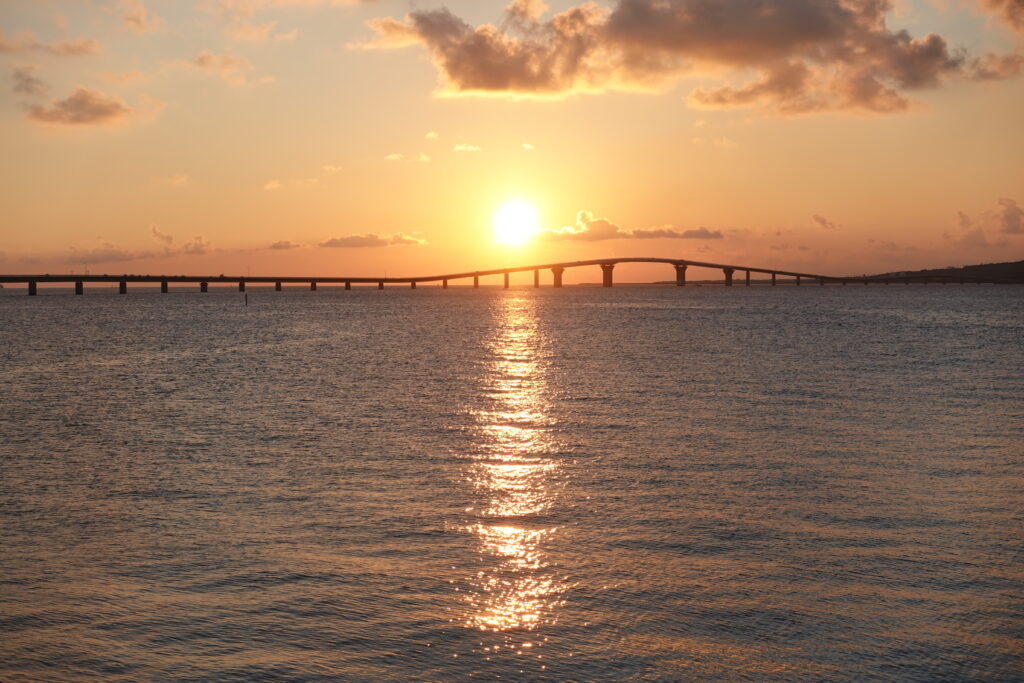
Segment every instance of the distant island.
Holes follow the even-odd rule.
[[[898,271],[879,274],[871,277],[900,277],[915,276],[928,277],[932,276],[947,278],[953,277],[978,278],[989,278],[1006,282],[1018,284],[1024,283],[1024,261],[970,265],[961,267],[949,266],[945,268],[910,271]]]

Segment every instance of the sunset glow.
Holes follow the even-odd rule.
[[[497,243],[508,246],[519,246],[525,244],[538,232],[539,226],[538,212],[534,206],[528,202],[521,200],[511,200],[502,205],[494,215],[494,238]]]

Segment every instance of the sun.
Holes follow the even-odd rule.
[[[524,244],[532,238],[539,230],[539,217],[536,208],[527,201],[517,199],[508,201],[501,205],[495,213],[493,218],[494,238],[497,243],[508,246],[519,246]]]

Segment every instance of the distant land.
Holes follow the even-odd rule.
[[[945,277],[980,277],[996,279],[1014,283],[1024,283],[1024,261],[995,263],[971,265],[959,267],[949,266],[945,268],[913,271],[899,271],[880,274],[872,277],[938,276]]]
[[[871,275],[867,277],[883,279],[887,277],[897,278],[912,277],[959,278],[983,278],[997,280],[1007,284],[1024,284],[1024,261],[1008,262],[970,265],[958,267],[950,266],[943,268],[908,271],[894,271]],[[690,280],[688,284],[698,285],[703,284],[723,284],[723,279],[701,279],[699,280]],[[670,285],[675,284],[674,280],[666,280],[653,283]],[[763,283],[769,280],[754,278],[751,283]],[[778,282],[793,282],[788,278],[779,278]],[[851,278],[864,277],[864,275],[847,275]]]

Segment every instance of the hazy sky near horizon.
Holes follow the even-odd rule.
[[[1023,259],[1024,239],[1024,4],[1021,0],[643,0],[472,2],[468,0],[5,0],[0,3],[0,146],[3,211],[0,217],[0,272],[49,272],[412,275],[548,261],[623,256],[665,256],[840,274]],[[542,231],[522,247],[495,244],[491,217],[510,199],[522,199],[537,208]],[[672,278],[664,269],[635,266],[624,279]]]

